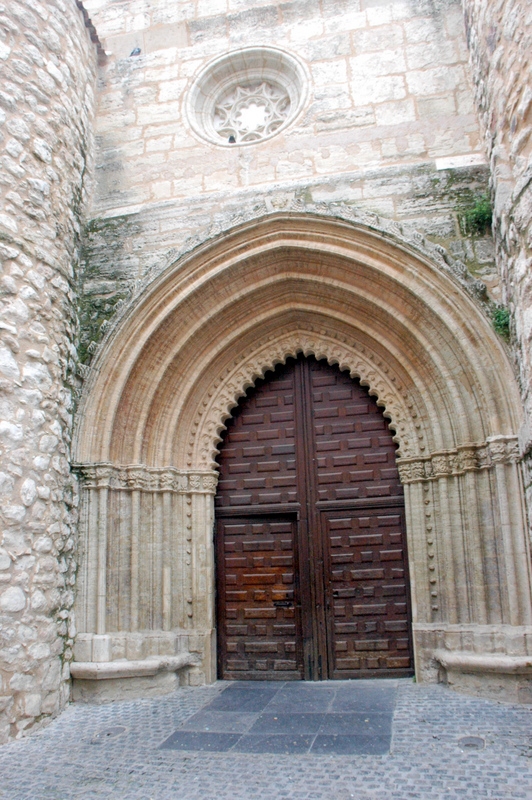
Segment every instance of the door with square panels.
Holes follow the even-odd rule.
[[[220,475],[216,500],[216,527],[218,662],[219,677],[227,679],[311,680],[413,675],[409,591],[403,493],[395,462],[395,443],[381,410],[360,383],[327,362],[301,356],[288,361],[255,385],[241,401],[226,429],[218,458]]]

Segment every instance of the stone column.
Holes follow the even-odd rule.
[[[122,466],[101,463],[76,465],[82,484],[80,537],[82,543],[77,602],[77,615],[80,631],[75,652],[76,661],[86,663],[99,661],[95,648],[99,648],[103,636],[108,644],[107,661],[149,659],[186,653],[193,654],[195,661],[183,677],[185,682],[198,684],[215,680],[214,583],[213,526],[217,473],[212,470],[179,470],[173,467],[161,468],[133,465]]]
[[[409,523],[409,559],[414,597],[413,622],[417,677],[421,681],[434,681],[442,668],[449,682],[458,687],[506,699],[527,701],[532,685],[532,621],[530,557],[522,492],[517,437],[495,436],[482,443],[470,444],[418,458],[399,458],[398,465],[403,484]]]
[[[0,16],[0,563],[0,743],[58,712],[69,697],[69,662],[75,629],[71,612],[74,597],[76,492],[69,465],[72,412],[71,380],[76,368],[75,282],[81,217],[87,194],[87,177],[91,172],[93,94],[97,54],[75,0],[12,0],[2,5]]]

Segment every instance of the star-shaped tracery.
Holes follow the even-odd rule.
[[[261,140],[268,137],[284,124],[290,112],[290,97],[285,89],[272,83],[264,81],[247,84],[242,84],[231,88],[216,104],[214,110],[214,127],[219,136],[223,139],[237,143],[244,143]]]

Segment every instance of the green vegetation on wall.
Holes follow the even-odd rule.
[[[484,194],[473,198],[470,206],[464,207],[459,216],[462,230],[465,235],[474,236],[483,236],[491,233],[492,215],[492,207],[490,198],[488,194]]]
[[[502,306],[498,306],[494,308],[492,316],[494,327],[497,333],[507,340],[510,338],[510,313],[508,309]]]

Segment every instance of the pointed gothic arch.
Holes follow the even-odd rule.
[[[80,408],[74,455],[84,484],[82,564],[77,604],[81,635],[77,660],[92,660],[94,637],[105,637],[116,658],[164,654],[181,647],[197,651],[202,663],[191,671],[195,681],[214,679],[213,555],[212,550],[213,500],[217,479],[213,461],[226,418],[249,386],[268,369],[301,352],[336,363],[369,388],[390,421],[398,447],[398,463],[405,491],[413,602],[416,667],[419,679],[435,679],[445,651],[474,653],[486,661],[509,637],[522,636],[523,658],[531,622],[530,569],[517,441],[521,414],[518,390],[509,360],[484,311],[441,257],[370,225],[309,213],[275,213],[247,222],[192,251],[155,278],[125,312],[96,355]]]

